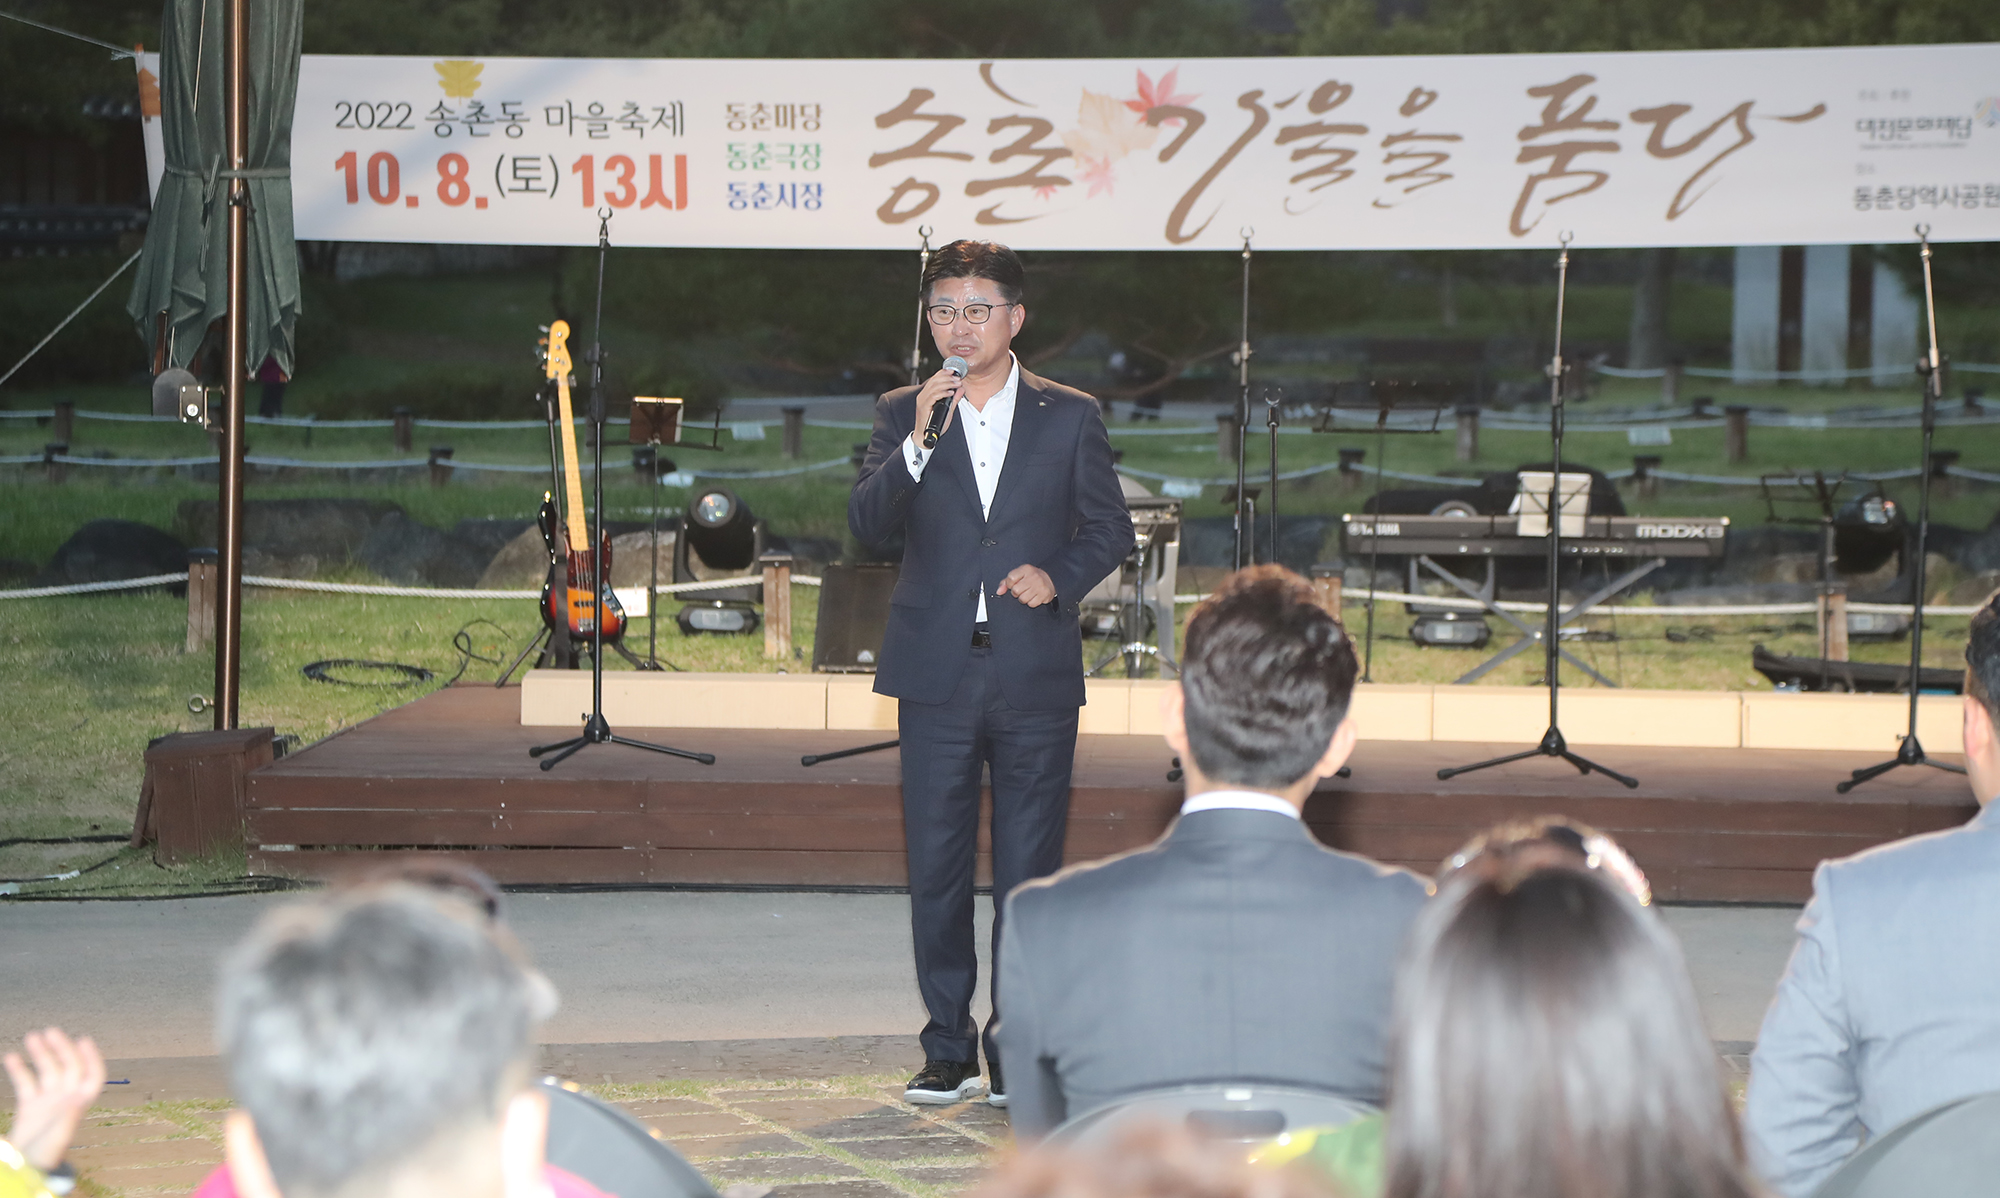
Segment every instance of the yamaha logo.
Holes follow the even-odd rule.
[[[1636,526],[1635,535],[1638,539],[1722,539],[1726,530],[1719,524],[1666,523],[1643,523]]]

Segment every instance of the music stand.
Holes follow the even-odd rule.
[[[1562,338],[1571,235],[1566,232],[1560,238],[1562,248],[1558,260],[1558,294],[1554,349],[1547,373],[1550,380],[1550,430],[1552,454],[1548,497],[1541,516],[1548,538],[1547,576],[1548,598],[1542,637],[1545,661],[1545,682],[1549,697],[1549,726],[1539,744],[1532,749],[1472,764],[1437,770],[1438,780],[1538,756],[1561,758],[1586,775],[1597,771],[1631,789],[1639,785],[1637,779],[1616,772],[1570,751],[1560,729],[1558,715],[1561,608],[1559,585],[1561,540],[1571,519],[1563,503],[1562,443],[1567,380],[1581,375],[1562,355]],[[1533,527],[1525,502],[1521,520]],[[1582,515],[1573,518],[1581,524]]]

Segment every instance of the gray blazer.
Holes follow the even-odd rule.
[[[1014,1133],[1024,1139],[1040,1137],[1064,1120],[1126,1094],[1176,1084],[1240,1080],[1323,1088],[1363,1102],[1382,1103],[1393,969],[1406,933],[1430,889],[1417,875],[1325,848],[1294,817],[1258,810],[1218,809],[1185,815],[1154,845],[1021,885],[1007,899],[999,959],[1000,1043]]]
[[[1911,838],[1818,866],[1812,899],[1799,922],[1799,941],[1764,1022],[1751,1065],[1745,1120],[1754,1161],[1776,1190],[1793,1198],[1811,1194],[1862,1142],[1947,1101],[2000,1088],[2000,818],[1988,806],[1961,828]]]

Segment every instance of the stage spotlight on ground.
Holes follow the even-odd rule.
[[[676,546],[675,582],[703,581],[740,576],[747,580],[744,588],[694,593],[675,618],[683,634],[745,635],[758,631],[762,621],[754,605],[762,590],[754,570],[763,545],[763,527],[743,501],[726,487],[710,487],[694,493],[687,505],[681,541]],[[702,570],[696,571],[690,558],[699,560]]]
[[[1490,627],[1484,618],[1458,613],[1423,616],[1414,622],[1409,633],[1411,640],[1421,646],[1479,648],[1487,644],[1491,635]]]
[[[726,488],[710,488],[696,495],[687,506],[686,536],[691,547],[704,564],[715,570],[746,570],[756,561],[756,539],[755,520],[747,505]]]

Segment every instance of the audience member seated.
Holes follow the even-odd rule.
[[[1488,852],[1457,869],[1416,923],[1397,979],[1384,1192],[1391,1198],[1743,1198],[1758,1192],[1745,1164],[1740,1136],[1678,947],[1665,928],[1606,872]]]
[[[1548,866],[1600,870],[1643,906],[1651,904],[1650,884],[1626,852],[1609,837],[1584,824],[1557,815],[1506,821],[1475,837],[1443,862],[1438,874],[1439,886],[1448,886],[1459,871],[1470,868],[1486,877],[1503,870],[1517,876]],[[1297,1129],[1259,1150],[1252,1159],[1265,1166],[1297,1163],[1318,1173],[1352,1198],[1370,1198],[1383,1192],[1385,1116],[1379,1112],[1337,1127]]]
[[[0,1140],[0,1198],[44,1198],[53,1193],[68,1193],[75,1177],[62,1162],[81,1121],[107,1081],[103,1059],[90,1036],[73,1041],[59,1028],[51,1027],[25,1036],[26,1059],[16,1051],[0,1059],[14,1090],[15,1110],[6,1140]]]
[[[1181,681],[1163,697],[1165,737],[1184,763],[1187,797],[1176,822],[1160,842],[1023,885],[1008,896],[1000,956],[1001,1048],[1015,1134],[1027,1140],[1042,1136],[1067,1118],[1140,1091],[1183,1084],[1240,1081],[1312,1087],[1379,1106],[1395,958],[1429,888],[1415,875],[1321,846],[1300,819],[1317,781],[1335,774],[1355,743],[1355,724],[1346,716],[1358,664],[1345,631],[1316,603],[1310,584],[1276,566],[1235,573],[1195,611],[1187,629]]]
[[[554,989],[531,967],[476,894],[461,886],[391,880],[353,886],[272,912],[224,962],[219,995],[218,1035],[240,1107],[225,1122],[226,1171],[210,1178],[196,1194],[270,1198],[516,1198],[598,1194],[587,1184],[544,1167],[548,1103],[528,1082],[533,1025],[554,1012]]]
[[[1005,1159],[968,1198],[1344,1198],[1307,1170],[1255,1169],[1246,1164],[1240,1144],[1200,1140],[1182,1128],[1153,1124],[1131,1127],[1102,1149],[1057,1148],[1048,1145]]]
[[[1991,807],[2000,785],[2000,598],[1975,614],[1968,635],[1963,734],[1968,780],[1981,810],[1962,828],[1915,837],[1818,866],[1813,895],[1798,924],[1799,940],[1764,1021],[1752,1061],[1745,1117],[1754,1160],[1775,1189],[1792,1198],[1810,1194],[1866,1141],[1935,1106],[2000,1087],[2000,857],[2000,820]]]

